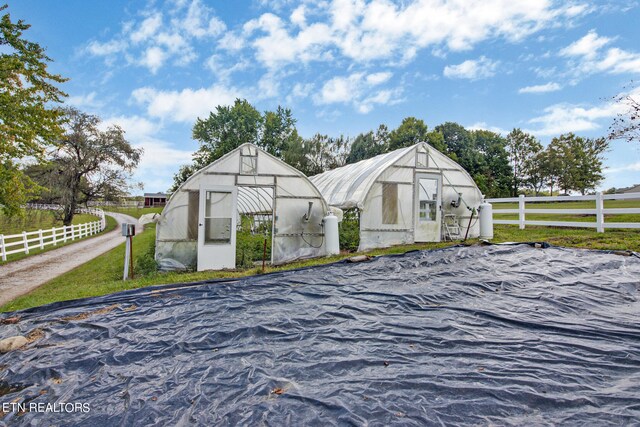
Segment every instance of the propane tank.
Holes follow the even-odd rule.
[[[323,223],[325,239],[325,247],[327,255],[336,255],[340,253],[339,240],[338,218],[331,212],[329,210],[323,219]]]
[[[483,200],[478,209],[479,211],[479,220],[480,232],[479,237],[480,239],[491,240],[493,237],[493,224],[492,209],[492,205],[484,200]]]

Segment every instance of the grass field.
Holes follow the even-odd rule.
[[[49,229],[63,226],[62,221],[56,219],[54,211],[46,210],[42,210],[26,209],[24,217],[8,217],[0,212],[0,234],[7,235],[17,234],[26,231],[26,232]],[[98,217],[87,214],[76,214],[73,219],[73,224],[80,224],[98,220]]]
[[[27,210],[25,217],[21,219],[13,218],[9,219],[0,215],[0,234],[8,235],[21,233],[23,231],[36,231],[40,229],[48,229],[62,226],[62,222],[56,221],[52,211]],[[70,240],[66,242],[58,242],[55,246],[51,245],[47,246],[43,249],[33,248],[29,250],[29,254],[18,253],[7,255],[7,262],[0,262],[0,266],[15,261],[31,256],[39,254],[87,239],[96,236],[87,236],[80,239]],[[78,214],[74,216],[72,223],[79,224],[97,221],[99,218],[95,216],[86,214]],[[113,218],[106,216],[106,228],[101,234],[112,230],[116,227],[117,223]]]
[[[527,202],[524,209],[596,209],[595,201],[577,201],[575,202],[557,202],[553,203],[543,202]],[[566,214],[546,214],[526,214],[526,220],[557,221],[584,222],[596,222],[596,215]],[[640,208],[640,200],[604,200],[604,208]],[[623,215],[605,215],[605,222],[640,222],[640,214],[625,214]],[[493,209],[518,209],[518,203],[493,203]],[[494,213],[494,219],[518,220],[518,214],[502,214]]]
[[[107,294],[114,292],[160,284],[181,283],[221,278],[240,277],[262,273],[259,269],[254,268],[238,271],[220,271],[169,273],[150,272],[143,275],[138,274],[135,279],[125,282],[121,280],[124,265],[124,244],[98,258],[91,261],[62,276],[56,278],[30,293],[0,307],[0,311],[12,311],[41,305],[53,302]],[[604,233],[597,233],[591,229],[556,228],[544,227],[528,227],[524,230],[519,230],[517,226],[500,225],[495,227],[494,243],[545,241],[555,245],[582,248],[616,250],[631,250],[640,252],[640,230],[608,230]],[[145,231],[134,238],[134,257],[137,268],[147,265],[154,250],[155,224],[146,225]],[[366,252],[371,256],[406,252],[412,250],[434,249],[454,245],[460,242],[441,242],[398,246]],[[279,271],[308,266],[325,264],[356,255],[352,253],[329,257],[296,262],[277,267],[267,267],[266,272]],[[138,211],[136,217],[151,210],[146,209]],[[479,243],[475,238],[465,244]]]

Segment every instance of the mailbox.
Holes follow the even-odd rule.
[[[135,236],[135,224],[127,223],[123,223],[122,226],[122,236],[126,237]]]

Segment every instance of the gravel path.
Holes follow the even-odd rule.
[[[136,234],[140,233],[144,228],[137,223],[137,219],[127,215],[109,212],[105,214],[113,217],[119,224],[116,229],[105,234],[101,235],[40,254],[28,257],[0,266],[0,306],[20,296],[29,292],[56,277],[65,273],[114,248],[126,240],[121,235],[120,223],[136,223]]]

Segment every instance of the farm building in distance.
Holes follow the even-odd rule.
[[[464,237],[470,222],[469,237],[476,237],[480,234],[476,215],[472,221],[472,211],[478,208],[483,197],[470,175],[457,163],[426,143],[419,143],[412,146],[400,149],[352,164],[337,168],[309,178],[320,191],[329,205],[343,210],[356,209],[359,216],[360,239],[359,250],[418,242],[436,242],[446,239],[456,240]]]
[[[316,257],[325,255],[325,237],[322,223],[328,207],[320,193],[304,174],[252,144],[244,144],[191,175],[172,195],[164,209],[157,227],[156,242],[156,259],[162,269],[196,268],[200,270],[236,268],[237,235],[242,237],[242,245],[257,236],[261,255],[263,238],[265,251],[270,248],[270,255],[267,260],[275,264],[291,261],[296,259]]]
[[[165,206],[167,201],[167,197],[168,197],[166,193],[144,193],[144,207],[160,207]]]

